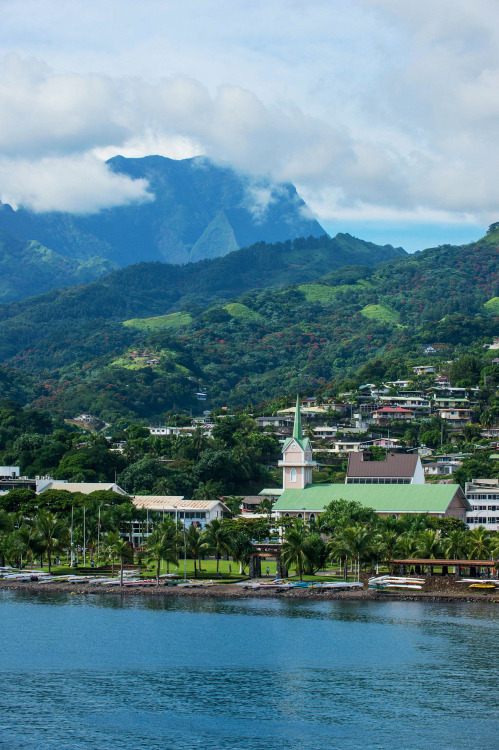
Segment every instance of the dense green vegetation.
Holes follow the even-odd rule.
[[[110,272],[116,267],[114,263],[100,257],[91,257],[80,260],[63,256],[33,240],[19,240],[0,228],[0,302],[8,302],[47,292],[52,289],[90,282]]]
[[[279,454],[279,445],[274,435],[260,433],[254,420],[246,414],[220,419],[213,430],[211,438],[206,438],[198,427],[191,437],[150,437],[149,432],[139,425],[128,425],[126,430],[118,426],[108,440],[101,434],[83,434],[72,426],[39,410],[24,410],[14,402],[0,402],[0,465],[19,466],[23,476],[50,475],[60,480],[95,482],[115,482],[115,477],[122,488],[130,494],[159,494],[182,495],[199,499],[208,499],[222,495],[250,494],[273,482],[273,475],[266,467],[269,461],[273,463]],[[123,452],[112,449],[123,444]],[[0,497],[0,508],[4,501]]]
[[[471,376],[474,385],[491,356],[481,346],[497,334],[497,319],[484,310],[485,302],[495,297],[499,286],[498,268],[499,230],[494,230],[477,243],[460,247],[443,246],[374,267],[348,266],[329,271],[324,258],[339,254],[331,251],[336,240],[311,239],[271,246],[261,244],[222,258],[184,267],[145,264],[116,273],[90,285],[0,308],[0,346],[6,363],[38,379],[31,404],[70,416],[87,410],[114,424],[119,418],[151,420],[178,409],[201,411],[194,393],[202,388],[208,389],[208,407],[226,405],[235,409],[292,391],[333,393],[355,375],[368,382],[409,376],[412,365],[421,363],[424,347],[430,343],[436,351],[423,362],[439,366],[467,352],[481,360]],[[168,314],[176,305],[183,308],[174,326],[150,325],[150,316]],[[214,301],[225,294],[229,285],[247,289],[237,298]],[[317,273],[318,266],[328,272],[310,284],[303,275]],[[293,277],[299,275],[300,284],[268,289]],[[142,353],[141,367],[130,366],[135,351]],[[343,235],[351,254],[357,241]],[[304,268],[295,268],[294,257],[300,255]],[[467,383],[470,378],[453,376],[453,381]],[[256,276],[267,288],[254,288]]]

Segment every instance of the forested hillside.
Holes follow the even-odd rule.
[[[73,334],[76,325],[80,331],[79,339],[85,339],[96,330],[105,329],[109,321],[120,321],[130,318],[163,315],[174,311],[183,305],[195,312],[216,300],[227,300],[236,295],[255,288],[280,287],[299,281],[310,281],[325,272],[349,264],[361,264],[367,266],[405,256],[405,251],[387,246],[379,246],[339,233],[333,240],[326,236],[269,244],[261,242],[221,258],[206,260],[182,266],[158,263],[143,263],[115,272],[96,282],[65,290],[53,292],[17,303],[0,306],[0,361],[16,354],[25,348],[38,347],[42,341],[47,339],[58,348],[60,341],[75,338]]]
[[[43,394],[35,399],[34,404],[67,414],[86,409],[111,422],[122,416],[151,420],[172,409],[206,409],[196,401],[195,392],[202,387],[208,388],[208,406],[253,404],[286,391],[302,391],[340,382],[372,361],[381,359],[380,377],[406,376],[409,364],[420,361],[424,345],[432,344],[436,350],[433,360],[446,361],[455,354],[498,336],[498,274],[499,232],[495,229],[477,243],[460,247],[442,246],[374,268],[354,266],[333,270],[311,281],[300,271],[299,282],[280,289],[252,289],[233,299],[209,304],[186,303],[180,312],[166,314],[159,297],[138,290],[132,278],[118,290],[108,276],[110,299],[103,281],[86,287],[72,299],[76,306],[69,324],[60,321],[71,314],[69,291],[3,309],[2,340],[12,350],[14,338],[40,322],[35,339],[27,349],[15,352],[7,364],[35,374],[43,383]],[[111,303],[113,320],[91,318],[92,310],[106,314]],[[44,338],[51,313],[59,322]],[[191,284],[201,284],[193,275]]]

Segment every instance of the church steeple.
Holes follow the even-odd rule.
[[[303,489],[308,485],[312,483],[312,469],[316,466],[316,462],[312,459],[312,449],[310,441],[308,437],[304,437],[302,428],[300,402],[298,394],[296,404],[292,437],[287,438],[283,447],[283,458],[278,465],[283,468],[283,489]]]
[[[302,440],[303,436],[301,418],[301,413],[300,406],[299,395],[297,395],[295,415],[294,421],[293,434],[293,438],[298,440]]]

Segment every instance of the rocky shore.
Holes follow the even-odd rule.
[[[122,588],[118,586],[106,587],[89,583],[81,584],[54,583],[41,585],[37,582],[25,582],[0,580],[0,590],[19,591],[40,595],[64,592],[76,595],[120,596],[124,597],[137,596],[174,598],[187,596],[200,598],[274,598],[316,600],[385,601],[395,600],[402,601],[437,602],[477,602],[485,604],[499,604],[499,590],[485,593],[471,593],[470,589],[457,590],[453,587],[441,590],[386,592],[376,591],[371,589],[342,591],[300,588],[284,590],[266,589],[249,589],[231,584],[219,584],[198,588],[180,588],[161,584],[157,587],[126,586]]]

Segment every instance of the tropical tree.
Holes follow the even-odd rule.
[[[400,546],[402,538],[401,534],[394,528],[386,528],[379,531],[378,538],[380,545],[380,550],[383,562],[387,565],[390,565],[392,560],[398,556],[401,552],[401,548]]]
[[[176,527],[175,523],[171,518],[156,526],[146,541],[146,548],[150,556],[155,559],[157,563],[156,580],[158,586],[159,582],[161,560],[166,560],[170,563],[177,564],[178,560],[176,553]]]
[[[240,567],[239,573],[244,575],[244,569],[248,563],[250,558],[254,554],[256,550],[249,536],[243,531],[238,531],[232,538],[230,546],[230,550],[234,561],[239,563]]]
[[[206,528],[203,535],[209,549],[214,552],[216,559],[216,571],[219,572],[219,563],[221,555],[230,551],[230,535],[225,525],[218,519],[214,519]]]
[[[490,553],[490,532],[484,527],[480,526],[468,532],[467,540],[468,540],[467,548],[470,559],[487,559]]]
[[[43,509],[38,511],[35,520],[35,527],[39,540],[39,544],[41,551],[47,555],[49,574],[51,571],[51,567],[52,555],[62,547],[67,540],[69,531],[66,522],[55,514],[53,514],[49,511]]]
[[[129,559],[133,552],[128,543],[118,535],[109,542],[108,540],[109,550],[113,557],[113,576],[114,574],[114,557],[118,557],[120,561],[120,587],[123,587],[123,580],[124,560]]]
[[[334,560],[342,559],[344,562],[344,578],[346,581],[347,575],[347,567],[348,559],[352,559],[355,563],[357,571],[360,573],[360,565],[362,560],[368,557],[373,538],[372,531],[363,524],[357,523],[338,530],[330,541],[329,550],[330,555]]]
[[[224,504],[229,508],[229,510],[233,516],[240,514],[243,500],[243,497],[227,496],[223,499]]]
[[[440,536],[437,530],[430,529],[426,529],[416,534],[417,552],[418,556],[424,559],[436,559],[440,557],[442,553]],[[433,575],[433,566],[429,565],[429,571],[430,575]]]
[[[467,533],[457,529],[450,532],[448,536],[444,539],[442,539],[442,547],[446,558],[459,559],[463,559],[467,553],[468,540],[469,538]]]
[[[223,489],[221,482],[210,480],[205,482],[201,482],[192,494],[192,499],[199,500],[212,500],[220,497]]]
[[[303,550],[305,559],[304,566],[304,572],[308,575],[314,575],[316,571],[322,569],[325,565],[327,561],[328,555],[327,545],[322,537],[319,533],[309,531],[309,532],[305,540]]]
[[[119,531],[110,531],[105,534],[103,541],[103,548],[105,553],[111,558],[112,569],[111,573],[114,578],[114,567],[115,559],[117,555],[116,550],[118,544],[121,538]]]
[[[272,516],[272,512],[273,504],[271,498],[264,498],[261,502],[258,507],[259,512],[268,514],[267,515],[270,522]]]
[[[196,560],[199,562],[199,570],[201,571],[201,555],[208,550],[209,546],[205,540],[203,533],[198,525],[191,524],[185,533],[184,538],[185,540],[186,554],[194,560],[194,577],[197,578]]]
[[[301,582],[302,581],[303,567],[306,561],[306,545],[308,532],[303,521],[297,519],[292,526],[285,531],[284,537],[284,541],[281,548],[281,560],[284,567],[289,569],[293,564]]]

